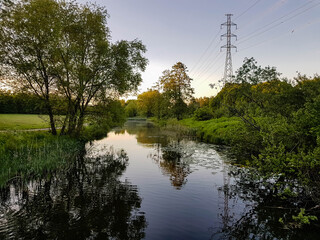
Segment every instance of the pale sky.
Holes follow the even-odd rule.
[[[112,41],[140,39],[147,47],[146,57],[150,60],[146,70],[143,74],[143,82],[140,88],[140,92],[146,91],[158,80],[164,70],[171,68],[176,62],[180,61],[188,67],[190,77],[194,79],[192,85],[195,89],[195,97],[213,96],[217,92],[209,87],[209,83],[216,83],[223,77],[225,57],[225,50],[220,51],[220,46],[224,45],[226,40],[220,41],[220,35],[226,33],[226,28],[220,29],[220,24],[226,21],[226,13],[234,14],[231,20],[238,25],[238,29],[233,28],[233,33],[238,36],[238,41],[233,41],[234,45],[238,47],[238,51],[232,50],[233,70],[237,70],[242,64],[245,57],[254,57],[261,66],[275,66],[282,73],[282,77],[292,78],[297,76],[297,72],[311,76],[320,72],[320,0],[95,0],[97,4],[105,6],[110,16],[108,25],[111,31]],[[82,3],[87,1],[77,0]]]

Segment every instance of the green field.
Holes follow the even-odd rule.
[[[35,129],[48,128],[49,126],[48,117],[47,115],[27,114],[0,114],[0,130],[18,130]]]

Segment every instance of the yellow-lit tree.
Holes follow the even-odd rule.
[[[172,70],[165,70],[160,78],[160,83],[162,88],[164,92],[164,96],[170,101],[170,109],[173,115],[179,120],[181,119],[183,114],[187,109],[187,103],[192,97],[194,90],[191,86],[192,79],[188,76],[187,71],[188,73],[187,67],[183,63],[179,62],[172,66]]]

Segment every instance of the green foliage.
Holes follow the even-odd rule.
[[[311,198],[316,204],[320,203],[320,125],[320,79],[317,75],[312,78],[299,75],[295,84],[285,79],[280,80],[275,68],[257,66],[255,59],[246,59],[243,66],[237,71],[233,82],[227,83],[217,95],[210,99],[209,105],[215,119],[200,122],[196,121],[191,122],[185,121],[186,125],[197,129],[197,134],[200,139],[214,143],[230,145],[237,159],[237,163],[245,164],[256,168],[265,179],[270,178],[274,180],[274,191],[278,191],[276,195],[283,200],[295,199],[302,196],[297,196],[297,188],[306,195],[301,201]],[[233,116],[237,116],[239,121],[234,125],[228,125],[226,129],[217,122],[228,119]],[[202,120],[202,115],[206,117],[207,107],[202,107],[195,111],[195,120]],[[293,194],[288,194],[285,189],[290,189]],[[225,132],[221,133],[224,128]],[[220,129],[216,129],[218,125]]]
[[[179,123],[192,129],[195,131],[198,138],[203,141],[212,143],[217,144],[221,144],[230,145],[232,141],[233,135],[237,133],[236,129],[241,125],[241,120],[238,118],[227,118],[223,117],[225,118],[206,120],[208,121],[197,121],[191,118],[181,120]]]
[[[127,106],[125,108],[125,113],[127,117],[136,117],[138,114],[138,110],[137,101],[135,100],[130,100],[127,102]]]
[[[282,224],[284,229],[300,229],[306,226],[311,224],[311,221],[317,221],[318,219],[316,216],[312,215],[306,215],[306,212],[304,208],[300,208],[300,212],[296,216],[294,215],[293,214],[291,219],[281,217],[278,221]]]
[[[208,120],[213,118],[213,114],[210,108],[208,107],[201,107],[203,108],[199,108],[195,111],[193,116],[195,120],[202,121]]]
[[[109,99],[105,99],[105,101],[100,101],[97,105],[90,107],[87,118],[90,125],[91,124],[102,125],[105,123],[111,127],[119,126],[123,124],[126,120],[125,110],[120,101],[119,100]]]
[[[309,225],[311,220],[312,221],[318,220],[316,216],[310,215],[305,215],[305,209],[303,208],[301,208],[299,214],[296,216],[292,216],[292,218],[296,223],[298,228],[299,227],[300,227],[304,225]]]
[[[147,60],[143,55],[147,50],[140,40],[111,42],[110,33],[106,23],[108,15],[105,9],[95,4],[79,4],[74,1],[38,0],[20,1],[1,9],[0,28],[0,64],[6,76],[14,78],[15,87],[33,92],[42,100],[49,116],[52,133],[56,135],[56,125],[55,118],[56,110],[64,109],[65,118],[62,122],[61,134],[77,135],[82,131],[85,117],[90,103],[100,101],[101,96],[107,96],[111,93],[121,95],[129,92],[136,91],[142,80],[140,72],[145,70]],[[64,104],[55,110],[55,94],[64,99]]]
[[[188,76],[187,71],[188,73],[187,67],[183,63],[179,62],[172,66],[172,70],[165,70],[159,80],[159,84],[163,91],[164,98],[167,99],[168,107],[171,115],[176,117],[178,120],[182,119],[182,116],[188,111],[186,102],[191,100],[194,90],[191,86],[192,79]]]
[[[198,98],[195,98],[195,103],[196,101],[199,105],[199,107],[202,107],[209,106],[210,98],[208,97],[202,97]]]
[[[275,80],[279,78],[280,74],[277,72],[275,67],[270,67],[268,66],[264,68],[260,67],[262,66],[257,66],[257,61],[253,58],[245,58],[243,62],[243,65],[236,71],[236,75],[233,80],[236,83],[244,84],[242,83],[257,84],[263,82]]]
[[[126,116],[124,107],[122,106],[120,101],[111,99],[105,99],[104,101],[100,101],[97,105],[91,106],[88,110],[87,120],[86,120],[89,124],[84,129],[80,137],[83,141],[90,141],[94,139],[99,139],[106,136],[108,131],[112,128],[117,126],[121,126],[126,120]]]
[[[36,95],[32,94],[20,93],[13,93],[5,91],[1,91],[1,88],[0,90],[0,113],[10,113],[31,114],[45,114],[46,112],[45,106],[44,106],[43,102],[39,100],[39,99]]]
[[[161,94],[156,90],[149,90],[147,91],[142,93],[138,95],[137,99],[138,103],[139,112],[144,116],[149,117],[160,115],[160,110],[161,98]]]
[[[315,75],[313,78],[309,78],[303,75],[300,75],[300,73],[296,79],[297,85],[296,84],[295,88],[302,92],[303,98],[304,96],[304,101],[302,102],[312,102],[316,97],[320,95],[320,77],[319,75]]]

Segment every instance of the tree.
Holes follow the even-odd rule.
[[[236,74],[233,78],[233,82],[236,83],[242,83],[257,84],[263,82],[275,80],[279,80],[279,77],[281,74],[277,72],[276,68],[268,66],[264,68],[260,67],[262,66],[257,66],[257,61],[253,58],[245,58],[243,62],[243,64],[236,72]]]
[[[194,89],[191,87],[191,83],[192,79],[188,76],[187,71],[188,73],[187,67],[183,63],[179,62],[173,66],[171,70],[165,70],[160,78],[160,84],[163,90],[165,97],[169,99],[171,106],[171,110],[175,117],[179,120],[181,119],[184,112],[187,108],[186,102],[192,98],[192,94],[194,93]]]
[[[156,90],[151,90],[151,89],[138,95],[138,99],[137,97],[138,103],[138,107],[140,112],[147,117],[151,117],[157,115],[157,104],[160,93]]]
[[[98,101],[100,96],[104,96],[111,92],[115,92],[120,95],[135,90],[142,80],[140,72],[144,70],[148,61],[142,55],[146,50],[145,46],[139,40],[111,43],[109,30],[106,25],[107,13],[105,9],[94,4],[80,5],[74,2],[51,0],[27,0],[10,5],[7,9],[2,11],[0,23],[0,65],[7,75],[15,76],[17,87],[32,91],[45,102],[47,111],[49,115],[52,133],[57,134],[52,106],[51,95],[55,93],[65,97],[68,103],[68,110],[63,123],[61,134],[79,134],[83,126],[85,113],[90,103]]]
[[[60,87],[66,95],[70,104],[70,108],[68,118],[68,130],[70,134],[74,131],[79,134],[83,125],[85,112],[90,102],[93,100],[98,101],[97,96],[106,94],[111,90],[122,94],[128,91],[136,90],[142,79],[139,70],[144,70],[146,65],[147,61],[141,54],[147,50],[141,41],[135,40],[131,42],[127,41],[120,41],[113,44],[109,42],[109,31],[106,25],[107,12],[103,9],[94,5],[86,5],[80,7],[80,14],[78,8],[69,10],[69,14],[73,20],[67,27],[65,31],[68,37],[64,42],[60,42],[60,53],[62,60],[62,68],[66,70],[62,76],[60,74]],[[71,10],[75,11],[72,14]]]
[[[225,84],[224,88],[220,91],[216,97],[212,99],[210,104],[214,111],[223,108],[228,115],[237,115],[249,126],[254,129],[260,131],[260,127],[254,118],[257,112],[262,113],[270,112],[273,110],[270,106],[269,102],[274,101],[274,102],[285,99],[284,94],[277,92],[281,87],[281,91],[287,93],[291,90],[292,86],[279,80],[280,73],[277,72],[275,67],[270,67],[268,66],[264,68],[258,65],[254,58],[245,58],[241,67],[236,72],[236,74],[233,78],[233,82],[229,82]],[[284,109],[281,113],[285,114],[289,112]]]
[[[128,99],[127,104],[125,108],[125,112],[127,117],[136,117],[138,114],[138,110],[137,101],[135,100],[129,100]]]
[[[55,62],[53,49],[61,37],[57,22],[60,22],[59,6],[57,2],[51,0],[47,0],[39,1],[24,1],[13,4],[2,10],[0,25],[0,63],[6,74],[13,75],[19,81],[15,83],[20,87],[26,87],[31,90],[40,98],[45,102],[47,112],[49,116],[52,133],[56,135],[56,130],[50,98],[50,94],[55,85],[54,74]]]
[[[209,106],[210,98],[208,97],[199,97],[201,98],[196,98],[195,100],[199,105],[199,107]]]

